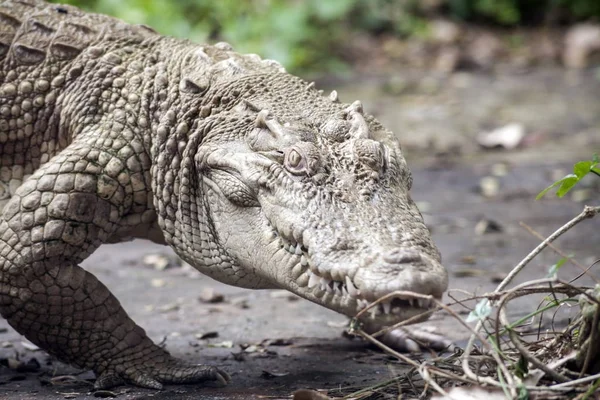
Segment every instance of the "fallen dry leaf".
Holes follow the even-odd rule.
[[[266,346],[288,346],[293,344],[293,341],[290,339],[286,339],[281,338],[277,339],[266,339],[261,342],[261,345]]]
[[[289,375],[289,372],[284,373],[262,370],[261,378],[262,377],[266,379],[271,379],[275,378],[282,377]]]
[[[163,270],[177,267],[179,265],[176,260],[172,257],[167,256],[163,254],[148,254],[143,257],[142,262],[145,265],[152,267],[157,270]]]
[[[199,333],[195,334],[194,337],[199,340],[203,340],[215,338],[219,337],[219,332],[215,331],[208,331],[210,332]]]
[[[484,132],[478,135],[477,140],[482,147],[489,148],[496,148],[498,147],[508,149],[514,149],[521,143],[525,135],[525,127],[519,123],[512,123],[489,132]]]
[[[207,345],[210,347],[221,348],[233,348],[233,341],[223,341],[223,342],[211,344]]]
[[[468,387],[466,388],[461,387],[457,388],[454,388],[448,391],[448,396],[436,396],[432,397],[432,400],[505,400],[506,398],[504,395],[503,391],[490,390],[478,387]]]
[[[481,269],[469,268],[464,268],[453,271],[453,276],[458,278],[469,277],[474,277],[481,276],[485,274],[485,271]]]
[[[304,390],[299,390],[293,393],[293,400],[331,400],[331,398],[319,392],[311,390],[306,390],[302,389]]]

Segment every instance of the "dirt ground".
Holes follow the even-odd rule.
[[[572,73],[549,69],[521,75],[492,75],[461,73],[444,78],[407,72],[397,74],[403,78],[369,77],[357,83],[336,82],[343,102],[363,98],[366,110],[373,112],[400,136],[414,174],[413,198],[419,203],[449,270],[451,295],[461,297],[461,290],[480,293],[493,290],[498,280],[540,242],[518,224],[524,222],[546,236],[580,212],[584,204],[600,205],[600,185],[591,176],[572,197],[534,202],[534,196],[554,179],[568,173],[574,160],[589,159],[594,151],[600,152],[600,82],[594,72]],[[83,265],[109,287],[133,317],[156,342],[164,341],[168,350],[183,359],[220,366],[231,374],[233,381],[228,387],[202,386],[170,386],[159,392],[121,386],[113,392],[120,399],[229,399],[288,398],[294,390],[306,388],[329,389],[331,394],[349,387],[364,388],[403,372],[404,367],[362,342],[341,336],[347,318],[280,291],[251,291],[223,285],[187,268],[177,267],[160,270],[144,264],[146,255],[174,255],[169,249],[143,241],[103,246]],[[76,370],[49,358],[43,351],[35,351],[4,320],[0,320],[0,399],[90,399],[93,374]],[[600,257],[600,220],[588,220],[559,240],[558,245],[587,266]],[[523,125],[526,133],[522,145],[514,150],[482,150],[476,143],[478,133],[515,122]],[[549,267],[561,257],[547,250],[527,267],[518,281],[546,276]],[[429,323],[461,345],[468,336],[467,332],[447,316],[437,315]],[[1,365],[16,360],[37,360],[41,366],[37,372],[21,372]],[[524,298],[511,309],[513,318],[536,306],[535,299]],[[579,271],[565,266],[560,276],[573,276]],[[210,289],[214,303],[206,304],[198,299],[205,297]],[[555,320],[566,320],[570,313],[560,310]],[[482,179],[489,192],[485,197],[480,190]],[[390,84],[402,88],[398,91],[389,91]]]

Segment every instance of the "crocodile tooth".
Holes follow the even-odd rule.
[[[357,302],[357,307],[358,311],[360,311],[365,308],[365,304],[364,304],[362,299],[358,299]]]
[[[378,316],[381,312],[379,305],[372,307],[369,311],[371,315],[372,318],[374,318]]]
[[[343,294],[342,287],[342,283],[337,281],[334,281],[334,291],[336,295],[342,296]]]
[[[308,274],[302,274],[297,278],[297,282],[298,286],[303,287],[307,286],[309,277]]]
[[[292,269],[292,275],[294,278],[294,279],[298,280],[298,279],[302,274],[304,270],[302,266],[298,262]]]
[[[333,293],[333,290],[331,286],[330,287],[331,280],[328,279],[323,277],[320,282],[321,284],[321,288],[326,291],[330,293]]]
[[[364,299],[361,300],[363,305],[362,308],[366,308],[370,305],[369,304],[368,300]]]
[[[290,244],[288,250],[290,253],[294,254],[295,252],[296,246],[294,244]]]
[[[345,278],[346,287],[348,292],[350,296],[355,297],[359,296],[359,292],[353,283],[351,279],[347,276]]]
[[[320,281],[320,277],[319,277],[315,274],[313,272],[309,272],[310,277],[309,279],[308,286],[309,288],[313,288],[318,285]]]
[[[381,303],[383,310],[385,314],[389,314],[391,310],[391,300],[387,301],[385,301]]]
[[[297,244],[296,245],[294,253],[297,255],[301,255],[302,253],[302,248],[300,244],[299,243]]]
[[[308,261],[305,255],[302,255],[301,258],[300,262],[302,266],[306,266],[308,265]]]

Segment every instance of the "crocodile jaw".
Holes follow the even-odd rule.
[[[340,257],[342,262],[336,267],[323,268],[319,266],[317,252],[312,256],[311,246],[305,244],[308,240],[303,241],[302,236],[295,236],[290,232],[274,230],[264,236],[270,236],[271,240],[267,247],[273,254],[273,258],[279,260],[282,273],[277,278],[279,286],[289,290],[304,298],[351,317],[355,316],[381,297],[387,296],[386,300],[380,301],[361,314],[360,320],[375,328],[387,326],[421,315],[421,321],[429,317],[428,313],[441,298],[448,285],[447,273],[437,257],[429,255],[414,249],[395,250],[393,262],[377,256],[373,257],[371,263],[360,266],[355,262],[344,262],[344,257]],[[400,294],[396,292],[411,292],[425,296],[412,296],[408,293]],[[382,253],[382,249],[375,249],[375,253]]]

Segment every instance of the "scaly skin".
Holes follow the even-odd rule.
[[[101,244],[138,236],[169,245],[185,260],[209,276],[229,284],[252,288],[285,288],[319,304],[351,316],[378,297],[396,290],[408,290],[440,298],[447,287],[447,275],[420,215],[409,195],[411,176],[394,136],[363,111],[361,103],[340,104],[335,93],[325,98],[313,86],[288,74],[275,62],[233,52],[228,45],[203,46],[158,35],[147,27],[128,25],[110,17],[84,13],[75,8],[31,0],[0,3],[0,209],[0,313],[27,338],[63,361],[96,371],[98,389],[126,382],[158,389],[162,384],[216,380],[226,383],[229,375],[213,367],[183,364],[150,341],[143,330],[134,323],[106,287],[78,265]],[[370,331],[415,316],[432,306],[430,302],[397,298],[366,313],[363,320]],[[416,343],[397,330],[386,337],[392,344],[414,350]]]

